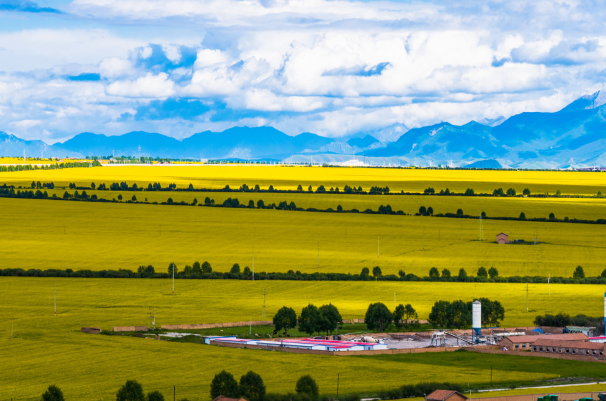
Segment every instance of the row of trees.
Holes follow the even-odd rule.
[[[572,317],[568,314],[561,312],[555,315],[548,314],[535,316],[534,324],[538,326],[562,327],[570,326],[593,327],[600,327],[603,322],[603,317],[591,317],[581,314]]]
[[[337,308],[333,305],[329,303],[328,305],[323,305],[319,308],[312,304],[310,304],[302,309],[301,313],[298,317],[296,313],[291,307],[284,306],[277,312],[273,319],[274,328],[278,331],[284,330],[284,334],[287,334],[288,329],[293,329],[299,326],[299,331],[311,335],[317,332],[325,332],[327,335],[342,327],[343,323],[342,318]]]
[[[489,277],[492,279],[498,277],[499,275],[498,269],[492,267],[488,270],[484,267],[480,267],[477,272],[477,277],[481,277],[485,278]],[[432,267],[429,272],[429,277],[434,279],[443,278],[448,279],[452,277],[450,270],[446,268],[442,270],[441,275],[437,268]],[[461,268],[458,275],[459,281],[466,281],[468,277],[467,273],[465,269]]]
[[[158,391],[152,391],[145,394],[142,385],[135,380],[128,380],[118,391],[116,395],[116,401],[165,401],[163,394]],[[42,394],[41,401],[65,401],[64,396],[61,390],[55,384],[48,387],[46,392]],[[182,399],[179,401],[189,401],[186,399]]]
[[[446,327],[461,329],[472,325],[472,301],[467,302],[460,300],[451,302],[442,300],[436,302],[433,306],[428,318],[428,322],[434,326],[443,329]],[[495,301],[484,298],[479,299],[482,305],[482,310],[481,319],[483,327],[490,326],[496,327],[505,318],[505,312],[503,307],[499,301]]]
[[[86,162],[75,162],[55,163],[41,166],[28,164],[22,165],[0,166],[0,172],[30,171],[35,170],[51,170],[69,168],[80,168],[97,167],[102,165],[97,161],[93,161],[92,163]]]

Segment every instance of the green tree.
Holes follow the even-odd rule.
[[[322,317],[321,321],[321,325],[320,329],[328,334],[331,333],[338,328],[341,328],[343,324],[342,317],[339,312],[337,308],[333,305],[329,303],[328,305],[322,305],[318,310]]]
[[[208,274],[212,273],[212,268],[209,262],[205,261],[202,265],[201,267],[203,275],[204,274]]]
[[[462,216],[464,215],[463,210],[459,208],[456,213],[458,216]]]
[[[442,272],[442,278],[449,278],[451,277],[451,273],[450,270],[446,269],[443,269]]]
[[[417,325],[418,323],[418,315],[416,311],[412,306],[411,304],[407,304],[404,308],[404,325],[407,330],[409,325],[412,321],[413,325]]]
[[[404,305],[400,304],[395,308],[393,315],[393,321],[397,329],[400,329],[402,326],[404,315]]]
[[[239,274],[240,272],[240,267],[238,263],[235,263],[230,270],[230,273]]]
[[[184,274],[189,277],[192,273],[192,266],[186,265],[183,271]]]
[[[549,219],[551,220],[555,220],[555,216],[554,213],[550,213],[549,215]]]
[[[291,308],[284,306],[274,315],[273,323],[275,330],[279,331],[284,330],[285,333],[287,333],[288,329],[295,328],[297,324],[297,316],[295,311]]]
[[[521,212],[519,218],[521,220],[525,220],[526,218],[526,217],[524,212]]]
[[[573,273],[573,278],[584,278],[585,276],[585,274],[583,269],[581,266],[577,266],[577,267]]]
[[[509,188],[506,193],[509,196],[516,196],[516,190],[512,188]]]
[[[497,269],[495,267],[491,267],[488,271],[490,278],[494,278],[498,277],[499,274]]]
[[[419,209],[419,213],[421,216],[425,216],[427,214],[427,210],[425,206],[421,206]]]
[[[135,380],[128,380],[118,391],[116,397],[116,401],[145,401],[145,397],[142,386]]]
[[[360,276],[365,277],[369,277],[370,273],[370,270],[366,267],[364,267],[361,271]]]
[[[192,269],[192,273],[199,275],[203,274],[202,273],[202,271],[200,263],[197,261],[193,263]]]
[[[134,194],[131,199],[132,201],[136,202],[137,200],[136,196]]]
[[[299,378],[296,384],[295,390],[297,394],[304,394],[313,399],[317,399],[319,394],[319,389],[317,384],[315,380],[309,375],[304,375]]]
[[[369,305],[365,317],[365,324],[369,330],[373,330],[379,332],[384,332],[391,324],[393,320],[393,315],[386,306],[382,303],[375,303]]]
[[[601,277],[606,278],[606,270],[605,268],[601,274]]]
[[[249,372],[242,376],[241,375],[239,386],[240,392],[240,396],[244,398],[249,401],[263,401],[265,398],[266,388],[262,379],[260,375],[250,370]]]
[[[302,192],[303,190],[302,186],[299,184],[297,188],[297,190],[298,192]]]
[[[340,205],[338,205],[337,208],[337,212],[342,212],[343,210],[342,206]]]
[[[532,195],[531,194],[530,190],[528,189],[530,188],[525,188],[523,191],[523,195],[528,196]]]
[[[449,321],[449,301],[438,301],[434,303],[428,318],[428,322],[435,327],[439,327],[443,330],[445,326]]]
[[[246,266],[243,271],[243,273],[244,275],[251,276],[251,269],[247,266]]]
[[[54,385],[50,385],[45,393],[43,393],[41,397],[42,401],[64,401],[64,397],[62,392],[58,387]]]
[[[458,281],[463,282],[467,281],[467,278],[468,276],[464,268],[462,268],[459,270],[458,277]]]
[[[487,215],[486,214],[483,210],[481,213],[481,217],[484,218],[486,218]]]
[[[467,303],[461,300],[458,300],[448,304],[447,308],[448,318],[448,322],[449,326],[454,327],[458,329],[471,325],[472,315]]]
[[[477,272],[477,277],[488,277],[488,275],[487,271],[484,267],[480,267]]]
[[[194,206],[198,204],[198,202],[197,198],[194,198],[192,202],[192,206],[193,204]]]
[[[118,196],[118,200],[122,201],[123,197],[122,198],[122,194],[119,194]]]
[[[173,262],[169,264],[168,270],[168,274],[172,276],[173,275],[173,271],[174,269],[174,274],[176,275],[178,271],[178,269],[175,263]]]
[[[240,398],[240,392],[238,384],[232,374],[224,370],[219,373],[215,375],[211,383],[211,387],[210,394],[212,399],[216,398],[220,395],[230,398]]]
[[[165,399],[161,392],[157,391],[153,391],[147,394],[147,401],[164,401]]]
[[[261,199],[257,201],[257,207],[260,208],[264,208],[265,206],[264,201],[263,203],[263,199],[262,201]]]
[[[429,272],[429,277],[434,278],[439,278],[440,275],[438,269],[434,267],[432,267]]]
[[[402,278],[406,277],[406,275],[405,270],[404,272],[401,268],[398,273],[399,277]]]
[[[432,207],[428,207],[427,210],[427,215],[432,216],[434,212]]]
[[[254,202],[251,198],[251,200],[249,200],[248,207],[249,208],[254,208],[255,206]]]
[[[375,266],[372,271],[373,277],[376,279],[382,275],[382,272],[380,267],[379,266]]]
[[[556,196],[559,197],[561,196],[561,191],[558,189],[556,192]]]
[[[303,332],[311,336],[315,332],[319,331],[321,316],[316,306],[308,303],[308,306],[304,307],[299,317],[298,316],[299,331]]]

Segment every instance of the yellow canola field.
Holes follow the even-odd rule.
[[[177,399],[208,400],[209,384],[215,373],[225,368],[238,377],[249,370],[261,373],[270,392],[293,391],[296,380],[303,374],[312,373],[324,394],[336,393],[336,374],[340,374],[340,394],[393,389],[404,384],[431,381],[467,382],[469,369],[471,383],[490,383],[490,367],[494,365],[493,375],[496,382],[515,382],[577,374],[591,376],[597,373],[576,371],[571,360],[563,364],[546,359],[534,359],[471,354],[431,354],[376,357],[334,357],[233,349],[114,336],[90,335],[78,332],[82,326],[101,326],[104,330],[117,325],[146,325],[149,307],[157,308],[157,324],[166,324],[238,321],[261,318],[264,288],[266,292],[266,312],[269,319],[284,304],[298,311],[309,302],[319,305],[330,302],[339,308],[344,318],[361,317],[370,302],[384,302],[392,309],[395,290],[398,303],[412,303],[422,318],[426,318],[432,303],[439,299],[451,300],[485,296],[502,301],[506,311],[505,326],[529,325],[536,314],[559,312],[601,314],[603,287],[590,285],[552,285],[547,296],[547,285],[530,285],[529,297],[530,313],[525,312],[526,286],[521,284],[391,283],[217,281],[177,280],[175,295],[171,295],[171,280],[135,279],[71,279],[0,277],[1,307],[0,313],[0,358],[3,364],[0,375],[3,399],[36,400],[50,383],[62,387],[67,399],[107,400],[112,398],[120,385],[130,378],[140,380],[146,391],[161,390],[168,397],[176,384]],[[53,317],[54,287],[56,286],[57,317]],[[591,369],[593,365],[579,363],[579,367]],[[11,316],[13,320],[13,339],[11,339]]]
[[[196,166],[162,165],[134,166],[114,165],[95,168],[76,168],[57,170],[10,173],[0,173],[0,183],[30,186],[31,180],[52,181],[58,186],[65,186],[71,182],[81,185],[104,182],[108,183],[125,181],[131,184],[135,182],[146,186],[150,182],[159,182],[166,186],[170,183],[175,183],[179,187],[186,187],[191,183],[196,187],[218,189],[229,185],[236,188],[243,184],[253,186],[257,184],[266,189],[272,184],[274,188],[295,190],[301,184],[305,190],[310,184],[315,189],[322,184],[327,188],[338,187],[342,190],[345,185],[360,186],[366,191],[372,186],[388,186],[392,192],[421,192],[428,187],[433,187],[437,191],[448,188],[452,191],[463,192],[470,187],[477,193],[492,193],[494,189],[499,188],[506,190],[512,186],[520,195],[524,188],[529,188],[533,194],[546,193],[554,194],[558,189],[564,194],[573,194],[596,195],[598,191],[606,192],[606,175],[598,172],[544,171],[496,171],[369,168],[339,168],[236,165],[204,165]]]
[[[430,268],[447,269],[455,276],[462,267],[472,276],[480,266],[497,268],[502,276],[548,275],[569,277],[578,265],[582,265],[587,276],[598,276],[603,272],[606,255],[606,227],[600,225],[562,223],[483,220],[484,241],[478,241],[479,223],[478,219],[459,219],[382,215],[301,212],[291,211],[132,204],[79,202],[0,198],[0,228],[6,234],[0,244],[4,268],[41,269],[136,269],[141,265],[153,265],[157,271],[165,272],[173,260],[180,270],[196,261],[209,261],[216,271],[228,271],[235,262],[252,268],[253,251],[256,271],[275,272],[299,271],[308,273],[321,272],[359,273],[363,267],[381,266],[383,274],[397,274],[400,270],[426,277]],[[494,236],[501,231],[509,233],[510,238],[522,238],[532,243],[536,233],[540,245],[496,245]]]

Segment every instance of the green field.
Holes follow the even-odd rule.
[[[474,276],[479,266],[496,267],[502,276],[518,275],[571,276],[576,266],[583,265],[587,276],[599,276],[604,269],[606,227],[598,225],[485,220],[483,224],[485,242],[478,241],[478,220],[382,215],[320,213],[271,210],[128,204],[111,204],[1,198],[0,203],[0,227],[5,236],[0,244],[5,268],[42,269],[136,269],[140,265],[152,264],[159,271],[165,271],[173,260],[180,269],[196,261],[209,261],[216,271],[228,271],[234,263],[252,267],[252,255],[254,250],[256,271],[275,272],[297,271],[359,273],[363,267],[381,266],[383,274],[397,274],[400,269],[421,276],[426,276],[430,268],[449,269],[455,275],[461,267]],[[522,238],[532,242],[536,233],[541,245],[497,245],[493,241],[498,232],[508,232],[511,238]],[[318,270],[318,246],[320,263]]]
[[[191,400],[208,400],[209,384],[215,372],[226,369],[238,376],[251,369],[261,373],[270,392],[292,391],[298,376],[309,373],[317,379],[323,394],[334,394],[336,390],[336,373],[340,374],[340,394],[352,392],[375,392],[422,381],[448,381],[466,383],[469,369],[472,384],[486,386],[490,383],[490,369],[492,365],[495,386],[549,378],[576,376],[596,377],[605,374],[601,364],[466,353],[429,354],[367,357],[330,357],[215,347],[193,344],[147,340],[129,337],[82,334],[78,330],[84,326],[99,326],[105,329],[118,325],[146,325],[148,307],[158,308],[157,324],[217,322],[261,319],[263,288],[267,288],[267,316],[271,317],[281,305],[290,305],[298,311],[309,302],[319,304],[331,302],[339,307],[344,318],[361,317],[370,302],[382,301],[391,307],[395,290],[398,303],[412,302],[424,319],[436,299],[467,299],[484,296],[500,300],[506,308],[506,326],[528,325],[536,314],[561,311],[599,316],[602,310],[603,287],[588,285],[552,285],[549,297],[545,285],[530,285],[530,313],[525,312],[525,286],[510,284],[400,283],[285,282],[277,281],[262,282],[182,280],[176,282],[176,295],[171,295],[170,280],[136,279],[57,279],[1,277],[0,344],[2,399],[37,399],[49,384],[58,384],[69,399],[109,400],[126,379],[137,378],[147,390],[160,389],[167,397],[177,385],[177,398],[186,396]],[[53,290],[56,281],[58,315],[53,317]],[[14,338],[10,339],[11,317],[14,317]]]

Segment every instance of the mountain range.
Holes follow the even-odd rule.
[[[331,139],[311,133],[290,136],[272,127],[234,127],[221,132],[204,131],[181,140],[155,133],[132,132],[117,136],[88,133],[82,133],[62,143],[48,145],[38,140],[28,141],[0,131],[0,156],[21,156],[25,150],[27,157],[37,157],[43,151],[44,156],[61,157],[104,156],[113,155],[191,158],[273,159],[291,161],[308,161],[310,157],[319,162],[344,161],[352,158],[351,153],[366,157],[366,162],[422,165],[449,165],[481,167],[550,168],[606,166],[606,93],[598,92],[579,98],[559,111],[552,113],[526,112],[508,118],[474,121],[458,126],[446,122],[408,130],[400,124],[385,127],[373,132],[360,133],[348,138]]]

